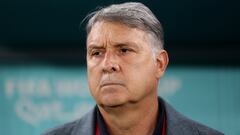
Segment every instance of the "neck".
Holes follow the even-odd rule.
[[[131,103],[124,105],[116,107],[111,108],[107,107],[100,107],[99,105],[99,109],[102,115],[107,127],[110,134],[113,135],[137,135],[135,134],[142,135],[149,135],[153,133],[157,121],[158,111],[158,100],[157,96],[153,96],[155,97],[146,97],[140,101],[135,103]]]

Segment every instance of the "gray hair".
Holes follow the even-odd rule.
[[[87,35],[90,33],[91,29],[96,22],[101,21],[119,22],[129,27],[136,28],[140,29],[148,33],[152,42],[151,44],[153,49],[154,54],[156,53],[155,52],[161,49],[163,49],[164,42],[164,38],[163,29],[161,24],[154,14],[153,14],[151,10],[143,4],[138,2],[125,2],[127,3],[118,4],[114,4],[104,8],[102,8],[89,14],[86,18],[89,19],[86,27]]]

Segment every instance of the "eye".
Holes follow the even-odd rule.
[[[128,48],[121,48],[120,51],[121,49],[121,53],[126,53],[130,51]]]
[[[101,56],[103,52],[104,51],[98,50],[94,50],[90,51],[89,55],[90,53],[90,56]]]
[[[100,55],[100,52],[98,51],[96,51],[92,53],[92,56],[96,56]]]

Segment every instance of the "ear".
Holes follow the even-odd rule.
[[[167,51],[163,50],[160,50],[156,57],[157,63],[157,72],[156,77],[159,79],[162,77],[165,71],[169,61],[168,55]]]

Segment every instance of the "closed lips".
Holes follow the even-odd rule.
[[[122,83],[112,82],[107,82],[102,84],[101,83],[101,87],[112,85],[119,85],[123,86],[123,84]]]

